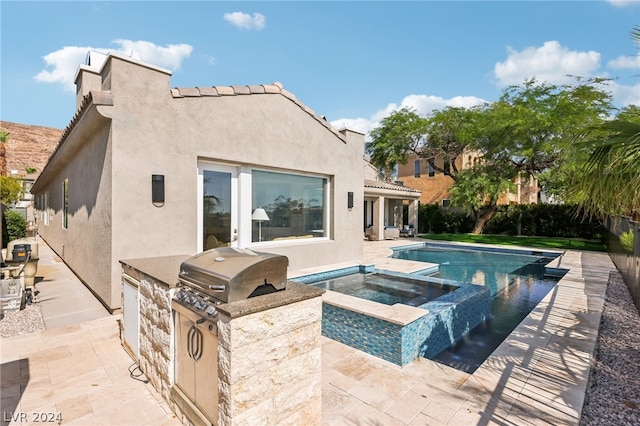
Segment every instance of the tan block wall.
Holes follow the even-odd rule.
[[[171,305],[172,293],[167,285],[146,276],[140,282],[140,361],[140,367],[149,381],[165,400],[169,400],[172,378],[174,337],[172,324]]]
[[[219,355],[220,425],[245,425],[320,424],[322,412],[321,371],[321,322],[322,300],[319,297],[230,320],[222,315],[218,321],[219,333]]]

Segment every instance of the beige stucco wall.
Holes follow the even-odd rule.
[[[40,196],[48,191],[50,223],[45,225],[44,212],[40,212],[39,217],[38,232],[51,247],[91,289],[104,303],[108,303],[114,295],[108,277],[104,272],[111,270],[111,220],[112,192],[110,131],[107,120],[93,121],[91,125],[74,134],[70,135],[69,144],[75,143],[74,138],[83,140],[75,154],[74,161],[59,165],[59,169],[36,194]],[[63,181],[68,178],[69,197],[68,228],[63,230]]]
[[[65,260],[111,309],[120,306],[120,259],[197,253],[197,161],[231,164],[240,168],[258,167],[281,171],[319,174],[329,179],[329,219],[331,232],[329,238],[248,244],[249,247],[289,256],[291,270],[361,259],[362,254],[363,180],[362,162],[364,138],[357,134],[347,134],[346,142],[291,100],[280,94],[260,94],[214,97],[192,97],[174,98],[170,93],[170,73],[113,55],[102,69],[102,90],[110,90],[114,106],[98,106],[98,112],[111,120],[110,139],[105,132],[87,137],[83,149],[79,150],[68,165],[59,171],[52,169],[36,183],[38,193],[50,190],[50,200],[62,197],[55,192],[65,175],[69,175],[72,196],[85,198],[73,212],[68,231],[60,231],[59,208],[44,236],[57,252],[64,243]],[[151,203],[151,174],[165,175],[165,204],[159,208]],[[71,131],[69,139],[94,124],[81,119]],[[354,192],[354,209],[347,209],[347,194]],[[251,205],[241,205],[240,209],[250,211]]]

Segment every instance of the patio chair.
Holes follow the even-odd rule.
[[[400,236],[403,237],[415,237],[417,234],[416,230],[414,226],[415,225],[404,225],[402,230],[400,230]]]

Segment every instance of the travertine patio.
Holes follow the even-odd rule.
[[[535,424],[578,425],[593,355],[609,272],[616,268],[605,253],[567,251],[557,265],[571,270],[529,316],[475,373],[470,375],[425,359],[420,359],[401,368],[323,337],[323,425],[487,425],[491,424],[526,425]],[[34,424],[36,413],[62,414],[63,424],[104,425],[168,425],[179,423],[151,386],[142,382],[132,360],[120,346],[117,323],[121,318],[82,302],[91,303],[92,295],[55,257],[45,245],[42,249],[38,275],[46,277],[38,286],[47,331],[1,339],[2,385],[2,424],[18,424],[22,419]],[[408,243],[396,240],[365,242],[364,264],[376,264],[377,268],[410,272],[425,266],[411,262],[387,258],[391,247]],[[72,298],[64,297],[61,288],[74,292]],[[292,271],[293,275],[316,271]]]

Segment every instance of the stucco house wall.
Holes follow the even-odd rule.
[[[361,166],[364,138],[350,132],[338,132],[279,85],[190,88],[170,88],[170,72],[128,57],[113,54],[108,56],[99,71],[82,65],[77,78],[79,110],[64,134],[60,144],[32,190],[38,199],[49,193],[49,205],[52,215],[49,226],[40,226],[40,234],[112,311],[120,307],[120,259],[197,253],[202,250],[198,243],[198,165],[204,163],[229,165],[238,170],[241,194],[252,189],[246,182],[253,169],[299,174],[311,174],[326,178],[329,196],[327,210],[328,232],[325,237],[261,242],[251,242],[251,205],[239,204],[237,246],[288,255],[291,270],[361,259],[362,254],[363,172]],[[165,175],[165,202],[160,206],[151,203],[151,178],[153,174]],[[69,180],[69,229],[62,229],[62,181]],[[354,193],[354,207],[347,209],[347,192]]]

